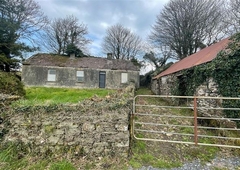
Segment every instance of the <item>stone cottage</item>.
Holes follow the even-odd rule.
[[[130,61],[113,59],[109,57],[108,58],[92,57],[80,57],[82,58],[71,56],[65,56],[46,54],[36,54],[31,57],[24,62],[22,69],[22,79],[23,83],[27,86],[35,86],[58,87],[85,88],[102,88],[115,89],[127,87],[130,83],[134,83],[137,88],[139,87],[139,68]]]
[[[181,81],[182,71],[185,70],[192,68],[196,66],[210,62],[214,59],[221,50],[225,49],[230,41],[228,38],[226,38],[212,45],[201,50],[196,53],[189,56],[177,62],[172,65],[166,70],[157,75],[157,76],[153,77],[151,86],[151,90],[152,90],[154,94],[165,95],[171,95],[171,91],[175,82],[177,81],[179,82],[179,86],[183,91],[184,89],[184,82]],[[200,96],[215,96],[218,94],[208,94],[209,92],[214,93],[216,92],[216,85],[213,81],[212,79],[209,79],[207,83],[209,87],[204,87],[204,85],[198,88],[195,95]],[[207,90],[207,88],[211,88],[211,90]]]

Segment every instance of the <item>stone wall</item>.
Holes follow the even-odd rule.
[[[177,75],[173,74],[171,75],[165,76],[158,79],[155,79],[152,84],[152,92],[153,90],[154,94],[167,95],[172,95],[172,90],[177,87],[174,87],[174,82],[178,79]],[[218,87],[216,83],[214,82],[212,78],[209,79],[197,88],[194,94],[196,96],[203,96],[216,97],[220,96],[218,93]],[[214,99],[198,99],[198,107],[206,107],[210,108],[217,107],[221,107],[221,101]],[[202,116],[208,116],[212,114],[217,114],[216,111],[213,113],[211,113],[211,111],[205,109],[201,109],[198,111],[204,115]],[[190,104],[193,105],[193,104],[194,103]]]
[[[160,79],[154,79],[151,81],[151,87],[150,85],[151,89],[151,90],[154,94],[159,95],[160,95],[160,87],[159,89],[160,85],[160,81],[159,83]]]
[[[222,117],[223,115],[222,111],[220,110],[208,109],[211,108],[222,107],[222,100],[220,99],[197,99],[197,106],[202,108],[198,108],[198,112],[199,116],[210,117],[212,116],[217,117]],[[154,94],[165,95],[171,95],[172,88],[173,89],[177,87],[174,87],[174,81],[177,81],[178,77],[174,74],[166,76],[153,80],[152,85],[152,90]],[[194,94],[195,96],[214,97],[219,97],[218,86],[211,77],[209,79],[197,88]],[[189,105],[193,107],[193,102],[190,102]]]
[[[207,98],[203,99],[199,98],[197,100],[197,105],[198,109],[197,110],[198,116],[205,117],[217,117],[221,118],[226,116],[223,114],[223,110],[219,109],[210,109],[213,108],[222,108],[222,100],[220,99],[215,99]],[[153,81],[152,86],[152,90],[155,94],[164,95],[171,95],[172,89],[177,88],[175,87],[174,86],[174,81],[177,81],[178,78],[176,74],[172,74]],[[213,78],[209,78],[209,79],[197,88],[194,94],[195,96],[214,97],[219,97],[221,96],[218,91],[218,87],[217,83],[214,82]],[[235,128],[237,127],[236,122],[226,119],[213,120],[209,119],[204,119],[206,120],[202,121],[205,125],[212,126],[217,126],[221,124],[222,127],[231,128]],[[188,103],[190,105],[188,106],[193,106],[193,101]],[[175,101],[169,100],[170,102],[174,102]]]
[[[218,86],[211,77],[210,79],[209,77],[209,79],[197,88],[195,94],[197,96],[205,96],[214,97],[218,97],[220,96],[218,92]]]
[[[4,127],[9,132],[4,135],[4,142],[11,142],[21,141],[27,146],[31,153],[35,153],[38,155],[52,154],[61,156],[66,155],[69,157],[84,156],[95,159],[96,158],[108,156],[127,157],[129,149],[129,140],[130,136],[129,131],[129,116],[132,110],[132,99],[134,96],[134,87],[129,87],[124,90],[120,90],[116,93],[102,98],[95,97],[75,105],[61,105],[39,106],[33,106],[10,109],[7,114],[0,115],[4,120]]]
[[[177,76],[173,74],[171,75],[165,76],[158,79],[156,79],[152,80],[151,89],[154,94],[161,95],[171,95],[174,84],[174,83],[177,79]]]
[[[218,86],[211,77],[209,79],[197,88],[195,92],[195,96],[213,97],[220,97],[220,96],[218,92]],[[199,99],[197,100],[199,108],[200,107],[211,108],[222,107],[222,101],[219,99]],[[214,115],[216,117],[221,117],[222,115],[222,111],[218,110],[205,109],[203,108],[198,110],[199,114],[202,116],[210,117]]]

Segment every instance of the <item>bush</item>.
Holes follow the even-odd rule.
[[[0,89],[1,89],[0,93],[7,94],[23,96],[25,95],[25,92],[24,87],[22,83],[15,73],[8,73],[0,71]]]

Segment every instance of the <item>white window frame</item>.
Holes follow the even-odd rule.
[[[128,73],[121,73],[121,83],[123,84],[128,83]]]
[[[77,82],[84,82],[84,71],[82,70],[77,70],[76,73]]]
[[[49,69],[48,72],[47,81],[53,82],[56,81],[56,70],[54,69]]]

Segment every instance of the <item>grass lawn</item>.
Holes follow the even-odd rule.
[[[30,88],[26,88],[26,94],[25,98],[13,103],[19,106],[20,105],[41,105],[56,104],[73,103],[77,103],[85,99],[93,97],[95,95],[102,97],[106,96],[109,94],[114,92],[114,90],[104,89],[82,89],[62,88],[57,88],[37,87],[28,87]]]

